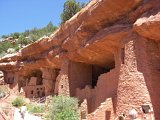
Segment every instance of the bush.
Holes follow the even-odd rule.
[[[31,104],[27,104],[27,109],[29,112],[34,114],[35,113],[44,113],[45,111],[45,105],[43,104],[39,104],[33,103]]]
[[[52,102],[49,112],[49,119],[52,120],[78,120],[78,100],[75,98],[68,97],[64,96],[54,96],[52,100]]]
[[[15,107],[21,107],[25,102],[25,101],[22,97],[18,97],[16,98],[12,101],[12,105]]]

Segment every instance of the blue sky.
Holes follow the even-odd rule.
[[[52,21],[53,24],[58,26],[60,22],[60,13],[61,13],[63,9],[63,5],[66,0],[0,0],[0,36],[2,35],[6,35],[15,32],[22,32],[26,30],[26,29],[30,29],[35,28],[33,27],[40,28],[45,26],[50,22],[48,21]],[[75,1],[83,2],[87,2],[90,0],[77,0]]]

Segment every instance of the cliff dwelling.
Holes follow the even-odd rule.
[[[134,109],[137,113],[137,119],[141,120],[145,119],[150,120],[160,120],[160,91],[160,32],[160,0],[92,0],[88,5],[60,27],[60,28],[48,37],[44,37],[37,41],[25,47],[15,54],[5,56],[0,59],[0,69],[4,74],[4,82],[9,85],[12,89],[18,85],[18,92],[21,88],[25,92],[25,96],[29,98],[38,97],[42,97],[50,95],[64,95],[78,98],[81,117],[81,119],[94,120],[119,120],[124,119],[128,120],[133,116],[129,113]]]

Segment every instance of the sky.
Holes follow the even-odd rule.
[[[41,28],[45,26],[51,21],[53,24],[54,25],[58,26],[60,23],[60,14],[62,13],[63,9],[63,5],[66,0],[0,0],[0,36],[5,35],[16,32],[23,32],[28,29],[31,29],[35,27],[37,28]],[[75,1],[83,2],[87,2],[90,0],[77,0]]]

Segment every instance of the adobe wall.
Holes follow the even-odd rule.
[[[25,91],[25,96],[29,98],[38,97],[42,97],[46,94],[44,93],[45,87],[42,85],[37,85],[35,86],[27,86],[23,87],[24,93]]]
[[[87,120],[114,120],[115,119],[114,115],[113,106],[112,98],[108,98],[104,101],[106,102],[100,103],[102,104],[98,107],[97,108],[93,113],[87,115]]]
[[[116,95],[118,80],[118,71],[117,73],[116,69],[112,69],[110,72],[106,73],[100,75],[98,79],[97,86],[93,89],[91,86],[87,86],[83,89],[79,89],[79,87],[76,91],[76,97],[81,101],[85,99],[87,99],[87,101],[88,113],[91,114],[97,110],[101,105],[101,103],[105,104],[111,108],[108,112],[111,113],[115,112],[116,104]],[[103,111],[102,108],[99,110],[98,110],[99,112],[94,113],[94,115],[95,117],[97,113],[98,117],[100,114],[104,115],[107,108],[103,107]],[[113,104],[109,104],[110,102],[104,102],[108,99],[106,98],[111,98],[111,102]],[[107,115],[104,117],[110,116],[112,116],[110,119],[114,119],[113,118],[113,114],[111,115]],[[104,119],[106,118],[102,118]],[[91,118],[90,119],[88,118],[90,120]]]
[[[136,46],[136,52],[137,60],[138,70],[142,72],[144,76],[146,82],[147,88],[148,88],[151,99],[151,100],[153,107],[155,118],[157,120],[159,120],[160,118],[160,113],[159,115],[160,107],[160,101],[159,103],[160,95],[160,85],[159,81],[160,75],[160,42],[152,40],[147,39],[149,40],[142,38],[144,39],[139,40],[139,39],[135,42]]]
[[[69,71],[69,82],[70,96],[75,96],[76,88],[81,88],[81,89],[85,87],[87,85],[91,85],[92,81],[92,65],[88,65],[83,63],[81,63],[70,61],[69,64],[69,69],[68,67]]]
[[[37,77],[31,77],[27,84],[27,86],[36,86],[37,84]]]
[[[119,51],[119,56],[121,63],[120,68],[120,72],[118,85],[117,98],[117,108],[116,112],[118,116],[122,113],[124,113],[128,118],[128,113],[133,107],[138,113],[140,119],[143,112],[141,109],[141,105],[145,105],[146,104],[151,106],[149,107],[152,107],[151,100],[146,81],[142,72],[137,69],[138,68],[137,59],[140,61],[143,61],[143,59],[147,59],[142,55],[144,54],[141,54],[143,57],[141,60],[138,58],[137,53],[140,55],[139,49],[136,47],[135,48],[137,40],[138,41],[143,39],[135,34],[131,34],[123,41],[122,46],[124,48],[120,48]],[[142,46],[141,47],[142,49]]]
[[[69,96],[70,95],[69,84],[68,70],[69,66],[68,68],[69,64],[69,61],[68,60],[64,60],[62,64],[60,72],[56,79],[55,90],[54,89],[55,93],[55,94]]]

